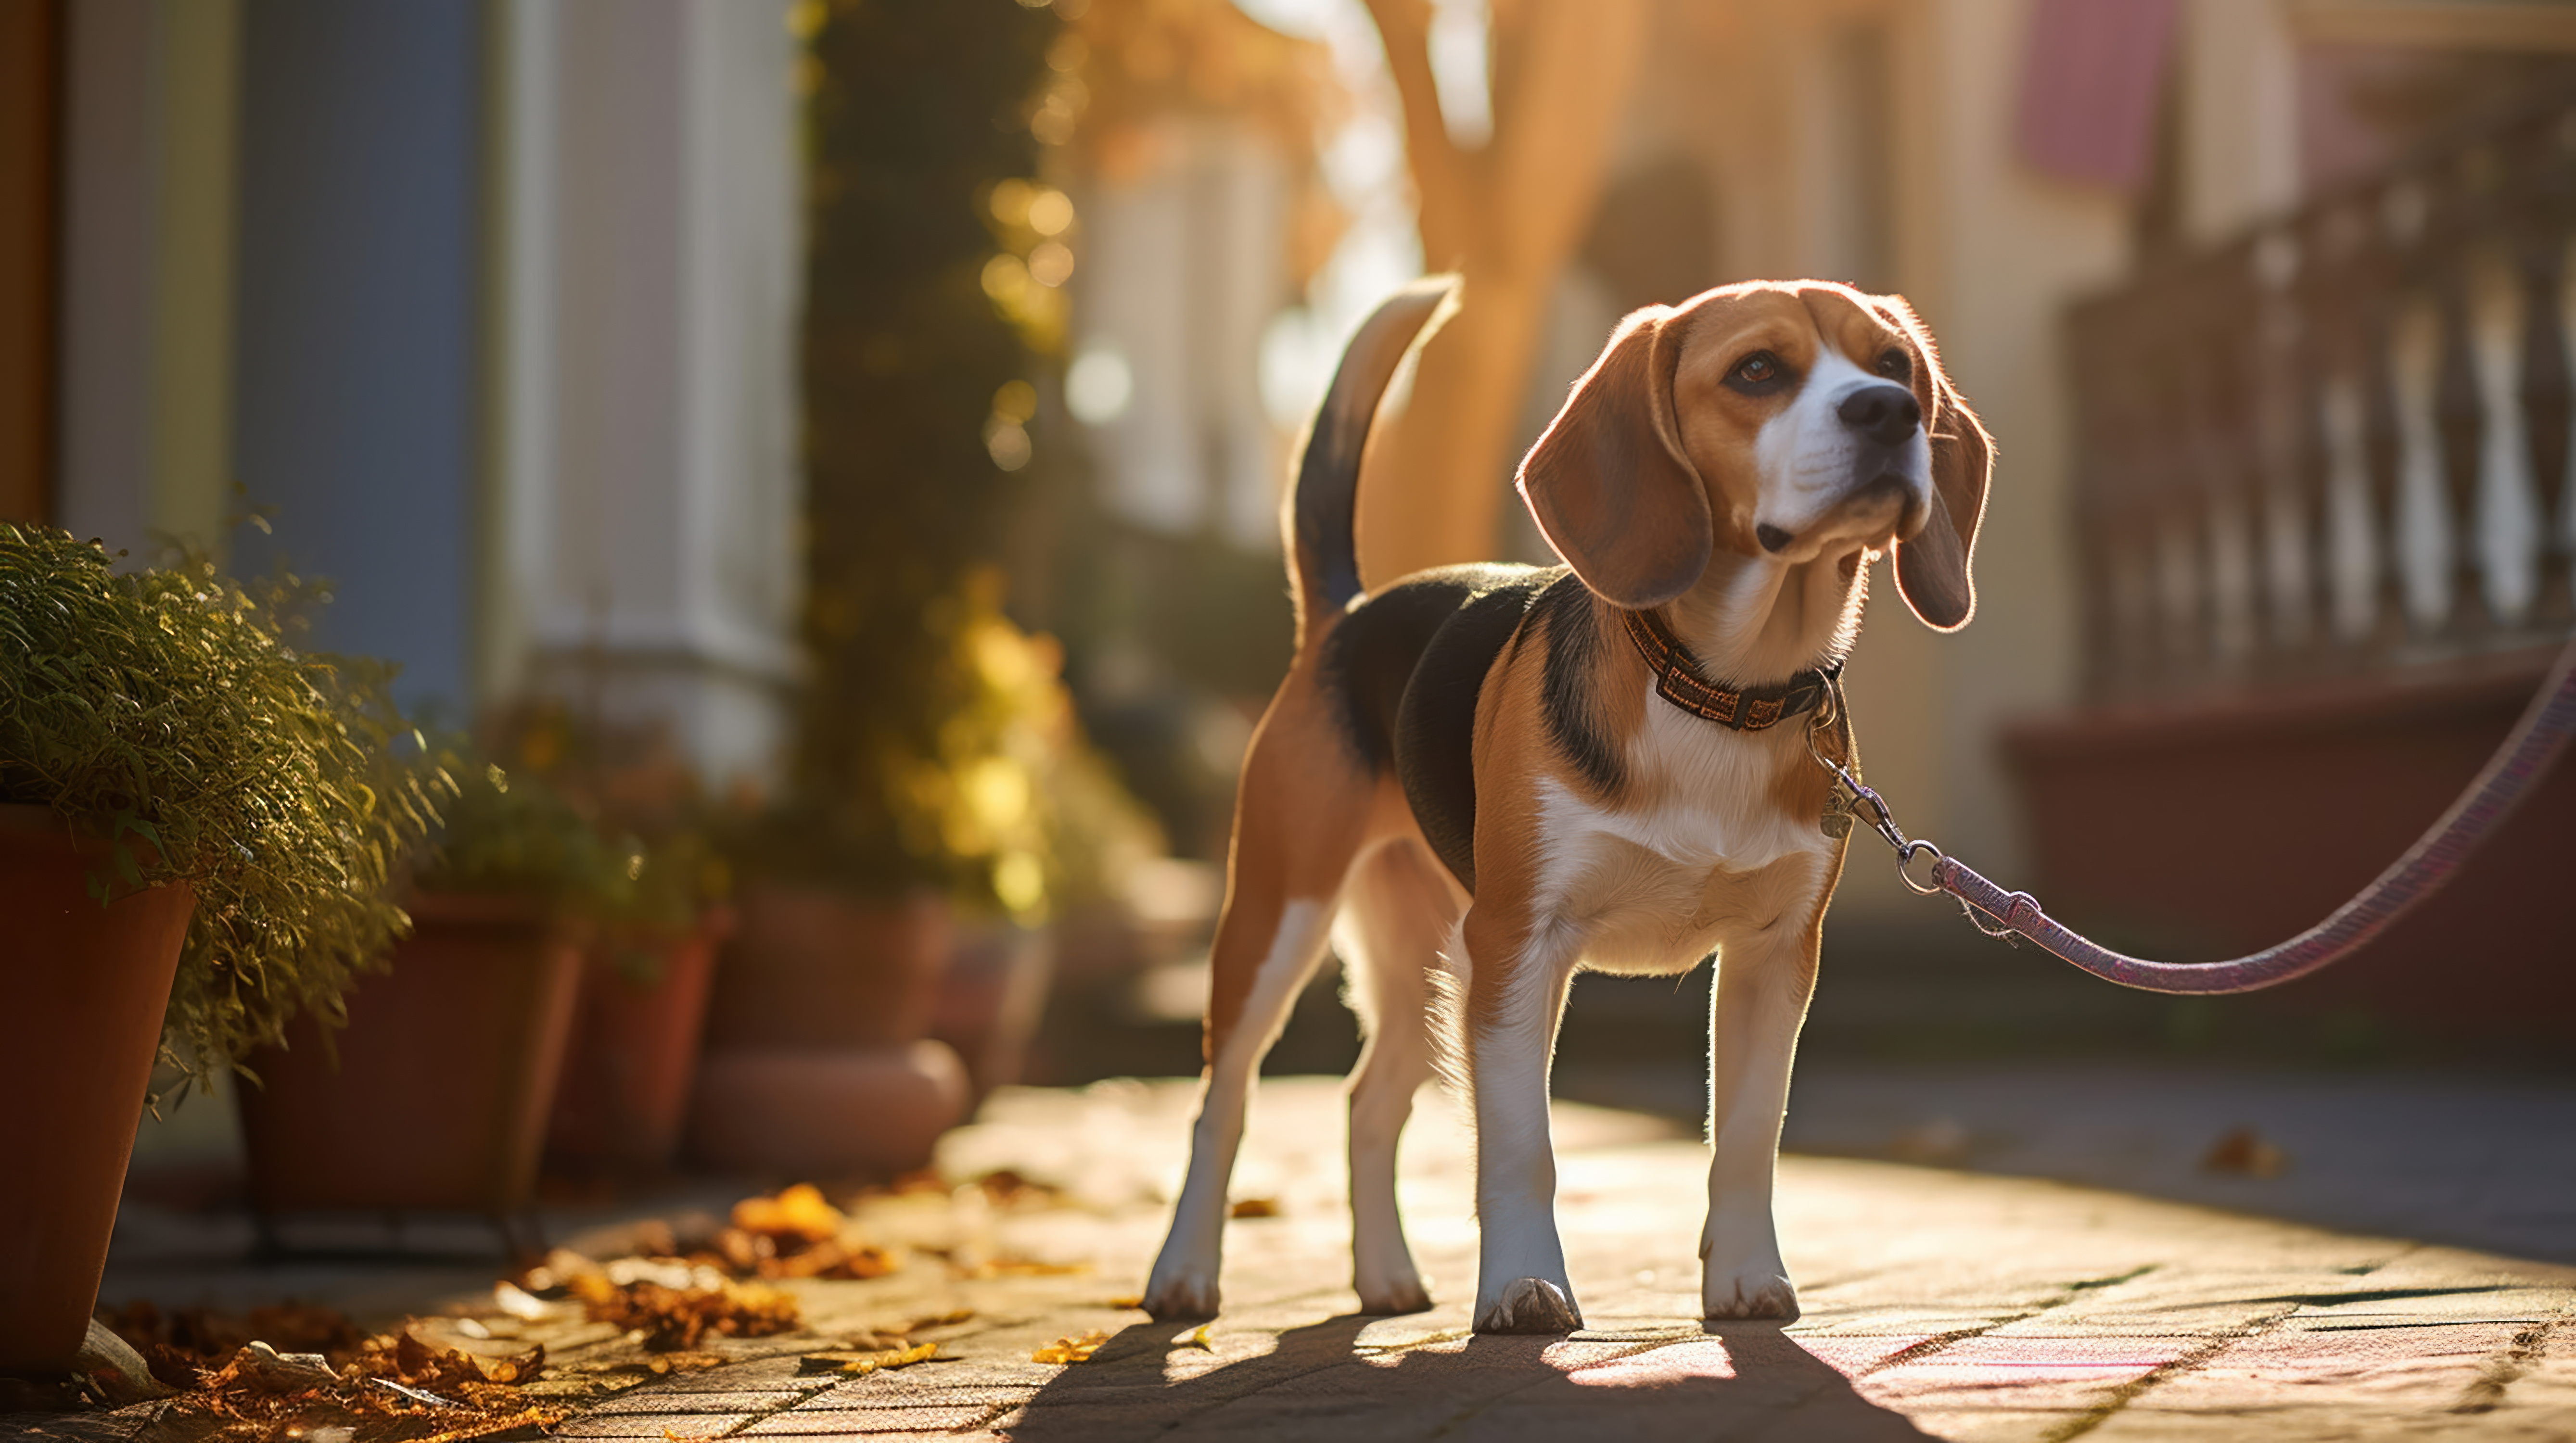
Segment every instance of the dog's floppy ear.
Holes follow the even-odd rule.
[[[1696,582],[1711,559],[1712,519],[1703,483],[1683,453],[1672,391],[1681,337],[1677,311],[1657,305],[1625,319],[1594,366],[1576,383],[1564,407],[1521,464],[1517,486],[1543,534],[1592,591],[1618,606],[1640,610],[1672,600]]]
[[[1951,632],[1965,626],[1975,613],[1975,595],[1971,564],[1992,470],[1993,440],[1940,365],[1931,335],[1903,297],[1882,296],[1872,298],[1913,341],[1923,363],[1917,387],[1922,393],[1931,451],[1932,513],[1916,538],[1896,544],[1894,569],[1898,590],[1917,618],[1936,631]]]

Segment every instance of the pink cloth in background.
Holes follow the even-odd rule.
[[[2018,148],[2025,162],[2047,175],[2135,192],[2147,182],[2152,164],[2157,117],[2176,34],[2177,0],[2033,0],[2018,119]]]

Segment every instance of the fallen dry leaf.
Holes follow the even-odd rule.
[[[535,1321],[545,1318],[551,1311],[549,1305],[508,1280],[499,1280],[494,1283],[494,1304],[504,1315],[524,1321]]]
[[[860,1354],[825,1354],[809,1356],[805,1361],[810,1365],[819,1360],[828,1360],[832,1366],[825,1370],[852,1376],[862,1376],[876,1371],[900,1368],[931,1359],[937,1355],[939,1344],[932,1342],[909,1347],[888,1348]]]
[[[1143,1302],[1142,1294],[1124,1294],[1111,1297],[1104,1302],[1106,1306],[1119,1309],[1141,1309]]]
[[[141,1354],[157,1380],[182,1390],[197,1387],[200,1371],[220,1369],[253,1341],[265,1341],[280,1354],[319,1353],[336,1369],[355,1359],[368,1337],[346,1314],[334,1309],[294,1303],[256,1307],[235,1315],[208,1308],[162,1309],[145,1299],[108,1312],[103,1321]]]
[[[794,1296],[762,1286],[739,1286],[719,1278],[712,1287],[675,1288],[651,1281],[621,1285],[601,1276],[577,1278],[572,1287],[591,1320],[643,1333],[642,1345],[649,1351],[664,1352],[692,1348],[708,1333],[750,1338],[789,1332],[802,1325],[801,1312]]]
[[[1278,1201],[1274,1198],[1260,1197],[1248,1197],[1233,1201],[1229,1210],[1229,1216],[1236,1219],[1273,1217],[1279,1215],[1280,1209]]]
[[[1032,1352],[1032,1361],[1040,1363],[1073,1364],[1090,1362],[1100,1347],[1108,1341],[1108,1333],[1092,1329],[1078,1338],[1065,1336]]]
[[[1210,1331],[1212,1324],[1202,1324],[1180,1342],[1180,1346],[1190,1346],[1212,1353],[1214,1351]]]
[[[426,1436],[415,1443],[460,1443],[522,1428],[536,1428],[550,1431],[570,1416],[561,1409],[529,1407],[507,1415],[488,1417]]]
[[[2201,1165],[2207,1171],[2259,1178],[2274,1178],[2286,1169],[2288,1159],[2283,1149],[2262,1137],[2252,1127],[2238,1127],[2223,1135],[2203,1158]]]
[[[846,1220],[844,1213],[827,1202],[811,1183],[799,1183],[769,1197],[750,1197],[737,1203],[731,1213],[734,1227],[744,1232],[782,1241],[791,1239],[802,1245],[820,1244],[837,1236]]]
[[[1031,1259],[1004,1257],[990,1259],[954,1269],[955,1275],[962,1278],[979,1279],[1018,1277],[1067,1276],[1086,1274],[1093,1271],[1094,1265],[1087,1261],[1057,1263]]]
[[[998,1169],[975,1178],[975,1184],[991,1203],[1002,1206],[1043,1206],[1054,1202],[1061,1197],[1061,1190],[1051,1185],[1035,1182],[1013,1169]]]
[[[1972,1135],[1962,1123],[1948,1116],[1940,1116],[1899,1131],[1889,1141],[1888,1152],[1898,1160],[1921,1165],[1944,1166],[1957,1164],[1966,1158],[1973,1143]]]
[[[847,1280],[866,1280],[885,1276],[900,1269],[900,1261],[883,1248],[866,1244],[852,1246],[828,1239],[796,1254],[761,1258],[752,1269],[762,1278],[813,1278]]]

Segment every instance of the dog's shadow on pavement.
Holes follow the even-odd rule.
[[[1823,1443],[1888,1443],[1929,1438],[1901,1415],[1867,1402],[1841,1373],[1813,1356],[1773,1324],[1709,1324],[1695,1334],[1671,1328],[1636,1332],[1631,1350],[1584,1349],[1580,1361],[1550,1359],[1562,1339],[1443,1335],[1395,1346],[1372,1347],[1361,1334],[1377,1317],[1346,1315],[1277,1333],[1273,1349],[1233,1357],[1222,1320],[1212,1326],[1217,1360],[1212,1365],[1181,1324],[1143,1323],[1119,1331],[1085,1365],[1068,1368],[1036,1393],[1006,1428],[1012,1439],[1049,1443],[1153,1437],[1387,1443],[1404,1439],[1613,1439],[1617,1443],[1652,1443],[1656,1440],[1771,1437]],[[1629,1335],[1603,1331],[1582,1336],[1615,1347]]]

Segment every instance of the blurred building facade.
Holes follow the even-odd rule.
[[[1849,679],[1871,773],[1912,828],[1998,875],[2062,883],[2084,913],[2149,919],[2188,955],[2264,944],[2315,920],[2397,853],[2491,747],[2565,628],[2566,448],[2525,441],[2564,430],[2566,185],[2530,145],[2576,146],[2576,120],[2505,143],[2478,128],[2576,83],[2576,5],[2523,0],[1660,0],[1587,240],[1556,283],[1513,454],[1535,438],[1623,312],[1738,279],[1819,276],[1906,295],[1936,331],[1948,366],[1999,440],[1999,464],[1978,558],[1978,621],[1946,638],[1915,625],[1882,577]],[[1075,334],[1108,337],[1159,312],[1213,335],[1219,318],[1169,279],[1248,266],[1285,279],[1276,246],[1224,225],[1167,225],[1147,244],[1116,220],[1126,196],[1094,190]],[[2246,346],[2320,347],[2339,304],[2405,321],[2380,440],[2330,464],[2267,431],[2360,404],[2334,376],[2239,367]],[[1142,524],[1211,530],[1216,449],[1198,438],[1150,452],[1140,439],[1155,415],[1181,416],[1195,379],[1146,402],[1094,432],[1102,495]],[[2249,405],[2206,425],[2185,406],[2133,435],[2104,430],[2102,398],[2196,384],[2150,373],[2098,319],[2108,296],[2201,322],[2155,363],[2201,354],[2252,394],[2309,388],[2256,426]],[[2163,891],[2084,798],[2116,778],[2199,868],[2202,886]],[[2341,196],[2389,235],[2403,211],[2465,241],[2385,246],[2386,275],[2350,290],[2322,231]],[[2410,946],[2524,950],[2555,935],[2534,915],[2479,933],[2453,912],[2494,911],[2470,885]],[[2330,641],[2328,573],[2406,595],[2394,632]],[[1922,907],[1865,846],[1845,882],[1841,916],[1919,921]],[[1317,35],[1347,27],[1357,5],[1266,0],[1245,9]],[[1551,559],[1514,504],[1494,549],[1527,561]],[[1241,343],[1170,348],[1178,370],[1245,363]],[[2529,200],[2521,210],[2479,200],[2452,182],[2472,171]],[[2547,845],[2512,836],[2494,850],[2500,877]],[[2379,738],[2354,751],[2297,718]],[[2299,813],[2304,828],[2247,823],[2268,811]],[[2322,587],[2313,620],[2287,592]],[[2237,738],[2195,754],[2183,738]],[[1441,4],[1443,22],[1487,6]]]
[[[1560,304],[1559,376],[1540,376],[1532,425],[1618,310],[1746,276],[1820,275],[1909,296],[2000,444],[1971,628],[1948,638],[1925,633],[1880,586],[1850,674],[1870,774],[1914,831],[2135,945],[2187,958],[2227,955],[2286,938],[2349,897],[2430,823],[2499,741],[2570,631],[2571,237],[2576,231],[2576,5],[2425,0],[1837,0],[1797,7],[1665,3],[1593,243]],[[2576,993],[2543,959],[2576,944],[2547,880],[2566,856],[2541,814],[2576,797],[2562,775],[2442,897],[2305,998],[2492,1035],[2564,1025]],[[1695,279],[1632,240],[1650,206],[1703,216],[1707,250]],[[1873,848],[1855,852],[1839,916],[1922,917]]]
[[[2067,318],[2077,303],[2379,173],[2492,106],[2576,77],[2576,6],[2383,0],[1825,0],[1798,6],[1664,0],[1586,248],[1562,280],[1523,426],[1532,439],[1622,312],[1740,278],[1818,276],[1906,295],[1933,326],[1946,364],[1999,440],[1998,468],[1977,560],[1980,613],[1963,633],[1936,637],[1911,621],[1882,576],[1850,677],[1872,780],[1901,804],[1908,827],[2001,874],[2028,875],[2041,858],[2002,737],[2010,725],[2097,700],[2079,520],[2079,379],[2117,361],[2074,351]],[[1876,856],[1859,855],[1842,894],[1844,913],[1919,914]],[[2523,515],[2523,548],[2567,519]],[[1506,542],[1536,560],[1540,541],[1525,528]]]
[[[662,720],[711,777],[767,774],[781,734],[799,586],[794,358],[802,246],[793,37],[786,0],[396,0],[365,6],[281,0],[11,0],[10,64],[35,83],[11,103],[8,177],[11,279],[35,299],[4,314],[12,334],[7,509],[146,555],[160,537],[228,547],[243,570],[279,562],[336,579],[320,642],[404,664],[403,695],[452,725],[511,697],[548,692],[624,721]],[[249,507],[266,508],[267,534],[227,527]]]

